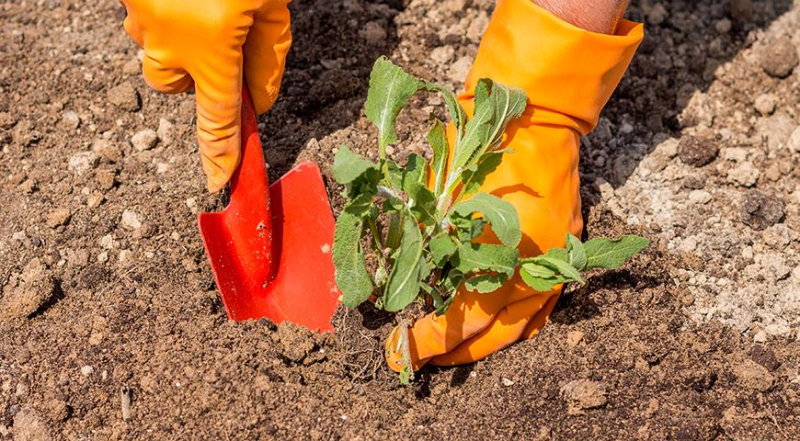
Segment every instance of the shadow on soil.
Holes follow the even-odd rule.
[[[259,120],[266,125],[261,129],[266,161],[271,165],[271,176],[280,176],[291,168],[302,148],[313,138],[317,139],[348,126],[358,119],[367,93],[369,76],[373,63],[379,56],[391,54],[398,42],[393,17],[403,9],[403,0],[360,1],[346,2],[319,0],[294,0],[289,6],[292,13],[293,46],[289,54],[280,97],[273,109]],[[369,28],[385,30],[385,34],[367,35],[364,30]],[[366,26],[372,22],[379,26]]]
[[[642,159],[657,146],[659,133],[678,137],[683,129],[695,125],[694,121],[683,121],[679,119],[691,96],[698,91],[706,92],[715,80],[714,71],[720,66],[733,59],[753,42],[751,32],[768,28],[771,23],[791,9],[792,0],[730,1],[697,2],[681,0],[657,2],[645,0],[633,0],[627,15],[629,19],[645,23],[645,37],[624,78],[602,114],[609,124],[602,122],[583,144],[581,163],[584,203],[588,207],[600,201],[593,183],[595,177],[601,177],[617,188],[623,185]],[[654,9],[657,3],[664,7],[663,21],[654,25],[653,11],[647,17],[644,11]],[[634,128],[630,133],[624,133],[619,129],[626,124]],[[729,20],[730,30],[720,21]]]

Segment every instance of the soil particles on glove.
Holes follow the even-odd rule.
[[[225,197],[206,194],[195,138],[193,95],[159,95],[143,83],[139,50],[122,31],[123,10],[117,1],[0,1],[0,405],[0,440],[189,439],[567,439],[794,440],[800,432],[800,130],[799,5],[788,0],[633,1],[628,16],[647,23],[646,37],[625,79],[582,149],[582,191],[589,236],[639,234],[652,238],[653,246],[621,270],[590,276],[586,286],[565,292],[542,334],[472,365],[446,369],[426,367],[411,387],[401,386],[382,360],[382,345],[393,319],[367,308],[337,311],[334,334],[316,335],[289,324],[227,321],[196,229],[196,213],[222,209]],[[345,143],[360,153],[374,152],[374,131],[361,113],[372,61],[384,53],[418,76],[460,87],[495,4],[489,0],[295,0],[292,4],[294,42],[279,103],[261,120],[265,154],[274,178],[304,159],[318,161],[326,174],[338,145]],[[431,94],[399,118],[403,147],[389,151],[395,159],[427,151],[418,124],[426,124],[429,112],[443,112],[443,103]],[[336,209],[340,189],[329,187]]]

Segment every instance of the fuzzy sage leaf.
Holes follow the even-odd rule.
[[[631,235],[627,235],[615,240],[604,238],[596,238],[589,241],[584,244],[585,249],[587,256],[587,263],[585,269],[588,270],[597,268],[612,269],[618,268],[634,255],[638,253],[648,246],[650,242],[647,238]]]
[[[367,300],[372,292],[373,288],[372,281],[367,271],[360,240],[363,223],[361,218],[344,210],[336,221],[332,257],[335,268],[335,280],[343,294],[342,301],[346,306],[355,307]]]
[[[468,216],[473,213],[477,212],[483,214],[484,218],[489,221],[495,234],[505,246],[516,247],[519,243],[521,239],[521,232],[519,218],[516,210],[513,205],[493,195],[478,192],[475,196],[452,207],[451,212],[464,216]]]
[[[424,246],[422,236],[418,226],[413,218],[406,216],[403,226],[403,234],[398,254],[396,258],[384,292],[384,310],[391,312],[400,311],[413,301],[419,293],[423,273],[421,263]]]
[[[398,114],[407,104],[411,97],[425,84],[405,72],[385,57],[380,57],[374,64],[370,77],[370,85],[365,106],[365,113],[368,119],[379,129],[379,149],[382,159],[385,158],[385,147],[396,142],[397,138],[395,125]]]

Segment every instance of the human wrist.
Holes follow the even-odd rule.
[[[561,19],[573,25],[592,32],[613,34],[619,21],[626,10],[629,0],[532,0],[535,4],[552,13]]]

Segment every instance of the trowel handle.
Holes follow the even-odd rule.
[[[268,175],[259,134],[255,110],[248,88],[244,85],[242,93],[241,124],[241,146],[240,163],[230,181],[231,198],[226,211],[232,211],[238,220],[230,222],[237,228],[245,231],[237,231],[251,243],[250,249],[263,249],[264,253],[258,253],[258,260],[265,259],[260,263],[253,262],[253,267],[266,265],[269,269],[264,279],[265,283],[272,279],[275,269],[272,257],[273,239],[273,224]]]
[[[240,164],[232,176],[230,183],[231,197],[230,205],[234,206],[243,203],[247,205],[257,203],[264,204],[269,208],[269,182],[260,139],[254,106],[246,86],[244,86],[242,93],[241,122],[241,145]]]

